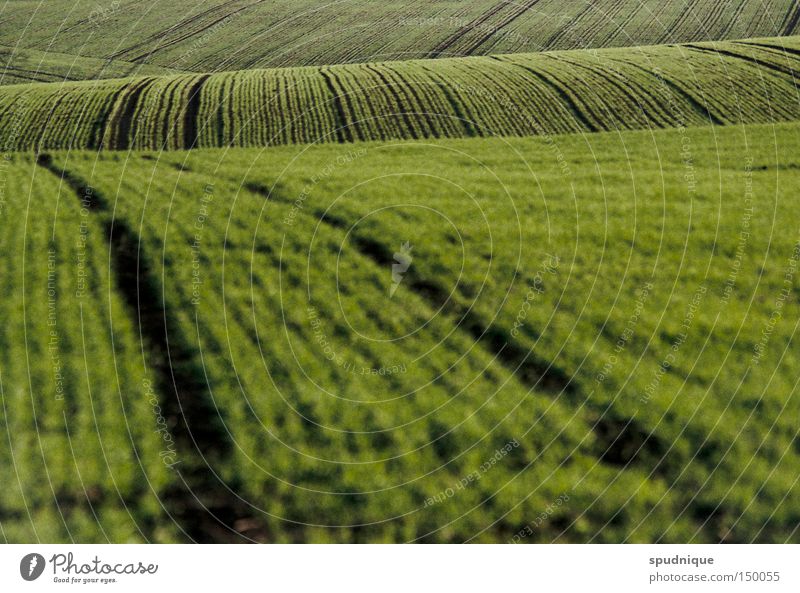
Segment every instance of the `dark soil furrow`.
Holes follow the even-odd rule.
[[[570,35],[575,26],[588,14],[590,14],[594,11],[594,7],[591,3],[587,3],[587,5],[579,12],[575,16],[570,22],[569,24],[558,29],[543,43],[541,47],[542,51],[546,51],[551,48],[556,46],[565,35]]]
[[[577,120],[588,130],[594,132],[599,130],[598,126],[586,116],[573,99],[562,87],[543,74],[525,65],[511,61],[507,62],[531,74],[551,88]]]
[[[444,53],[472,30],[489,20],[512,2],[510,0],[504,0],[467,24],[460,28],[454,33],[436,46],[428,53],[427,58],[433,58],[439,57]]]
[[[665,76],[661,75],[657,76],[654,72],[629,61],[623,62],[640,70],[649,76],[657,77],[670,91],[684,99],[692,108],[696,112],[711,123],[715,125],[724,125],[725,122],[715,115],[709,108],[705,101],[703,103],[681,87]],[[686,126],[686,121],[681,123]]]
[[[482,135],[475,125],[475,118],[468,111],[468,107],[458,100],[450,87],[451,83],[445,78],[440,76],[433,70],[423,65],[422,69],[426,71],[452,108],[458,121],[464,126],[465,132],[467,137],[473,137]]]
[[[733,44],[744,46],[750,46],[768,50],[771,53],[776,54],[786,59],[790,56],[788,54],[795,56],[800,56],[800,49],[796,49],[791,47],[785,46],[765,44],[752,41],[734,41]]]
[[[186,106],[183,117],[184,121],[183,134],[183,148],[188,150],[194,148],[198,141],[200,125],[199,119],[200,109],[200,100],[201,90],[209,75],[208,74],[198,77],[188,92]]]
[[[146,88],[150,86],[156,79],[146,78],[126,86],[120,93],[117,104],[112,110],[106,126],[105,138],[103,147],[112,150],[120,150],[128,148],[131,144],[130,135],[139,98]]]
[[[184,34],[168,42],[164,43],[144,54],[131,58],[126,61],[137,62],[145,61],[150,58],[156,53],[177,44],[202,34],[224,21],[251,7],[264,1],[265,0],[259,0],[253,4],[240,8],[215,19],[198,29]]]
[[[125,303],[134,325],[138,330],[145,360],[154,377],[154,388],[162,399],[162,410],[177,445],[177,456],[181,463],[173,467],[177,480],[163,494],[163,501],[171,517],[192,541],[202,543],[244,542],[264,539],[266,534],[262,527],[255,527],[247,534],[239,533],[233,526],[243,521],[260,525],[256,511],[241,499],[212,472],[211,463],[224,466],[233,448],[221,421],[220,414],[210,396],[204,369],[189,341],[175,321],[178,317],[167,301],[164,288],[143,249],[141,239],[127,222],[113,217],[111,205],[104,196],[76,174],[58,167],[48,153],[38,155],[37,164],[62,180],[88,209],[106,234],[115,286]]]
[[[418,113],[433,114],[430,116],[421,118],[419,125],[425,127],[424,137],[440,137],[442,133],[437,116],[438,102],[437,104],[435,94],[430,93],[423,83],[413,74],[403,73],[397,69],[391,64],[386,64],[382,66],[388,71],[392,72],[396,80],[403,84],[406,91],[413,99],[415,106],[414,110]]]
[[[715,37],[722,39],[728,39],[731,31],[738,22],[741,15],[748,4],[747,0],[742,0],[737,8],[728,20],[727,24],[724,29],[720,34]]]
[[[493,355],[522,382],[530,387],[556,394],[573,391],[574,386],[567,373],[550,362],[539,359],[532,350],[527,350],[512,339],[506,329],[487,322],[476,313],[472,307],[467,307],[453,299],[447,290],[437,282],[420,276],[412,272],[407,276],[409,287],[435,310],[441,310],[443,314],[457,319],[456,325],[470,334],[472,338]],[[380,266],[389,269],[393,260],[392,250],[387,246],[372,238],[351,233],[351,237],[359,252]],[[329,217],[322,217],[323,221],[334,226],[339,226]]]
[[[604,68],[594,67],[564,58],[554,58],[563,62],[586,71],[602,80],[611,87],[615,88],[631,105],[635,105],[639,115],[645,124],[660,127],[664,125],[654,117],[654,113],[658,113],[659,108],[655,103],[651,103],[647,94],[641,92],[637,93],[630,91],[638,85],[632,80],[625,80],[624,75],[606,64]],[[625,121],[625,115],[617,112],[616,116],[620,118],[620,124],[624,126],[630,122]],[[612,119],[615,114],[611,113],[609,115]],[[640,123],[637,118],[635,123]]]
[[[414,124],[408,114],[409,108],[408,101],[400,95],[398,88],[402,88],[399,85],[388,80],[386,76],[378,69],[367,64],[365,68],[374,73],[380,80],[386,92],[392,96],[397,107],[398,112],[401,116],[404,122],[406,128],[411,138],[416,139],[419,137]]]
[[[445,288],[435,281],[421,276],[412,270],[405,277],[408,286],[432,308],[455,320],[455,325],[470,334],[475,341],[491,354],[523,383],[529,387],[552,394],[573,393],[576,386],[567,372],[548,361],[540,359],[532,350],[528,350],[514,341],[506,329],[486,321],[472,308],[458,302]],[[382,268],[390,269],[393,262],[393,250],[374,238],[350,232],[349,238],[360,254]],[[280,191],[255,182],[245,184],[246,189],[268,199],[288,205],[293,203],[290,199],[280,195]],[[305,214],[331,227],[345,231],[352,230],[346,220],[318,210],[310,210]]]
[[[49,125],[52,120],[53,115],[58,107],[67,97],[66,95],[62,95],[57,97],[50,109],[50,110],[42,126],[43,133],[44,132],[47,130]],[[44,133],[40,137],[35,147],[35,150],[38,151],[40,147],[40,143],[42,138],[44,137]]]
[[[146,45],[149,43],[160,41],[173,32],[190,25],[207,16],[232,4],[234,4],[239,0],[231,0],[221,5],[214,6],[199,13],[185,19],[163,30],[150,35],[145,39],[133,45],[116,52],[108,57],[111,59],[118,59],[122,56]]]
[[[348,112],[353,113],[352,109],[345,109],[345,103],[349,101],[344,90],[338,91],[337,86],[338,80],[332,72],[326,68],[321,68],[320,73],[323,77],[328,88],[332,96],[336,126],[336,133],[338,142],[353,142],[354,138],[354,134],[349,124]]]
[[[502,19],[499,25],[486,33],[468,47],[464,53],[470,55],[478,49],[482,45],[495,35],[501,30],[509,25],[539,2],[541,0],[530,0],[522,6],[517,8],[513,13]]]
[[[622,12],[626,12],[625,20],[631,19],[638,11],[637,9],[631,9],[625,0],[616,0],[615,4],[608,7],[600,18],[595,18],[587,24],[585,30],[580,33],[577,47],[586,47],[599,45],[595,41],[602,27],[610,22],[613,23],[615,18]]]
[[[39,82],[43,82],[60,81],[64,80],[68,81],[81,80],[61,74],[52,73],[42,70],[32,70],[15,67],[8,63],[3,65],[3,72],[14,73],[15,76],[24,77]]]
[[[794,5],[786,19],[786,24],[781,35],[786,36],[792,35],[800,22],[800,0],[796,0]]]
[[[685,46],[696,51],[726,56],[732,58],[749,62],[759,66],[794,78],[796,73],[792,68],[784,67],[753,57],[740,54],[726,50],[715,48],[698,46],[689,44]]]

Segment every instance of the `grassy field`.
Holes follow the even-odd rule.
[[[0,5],[0,495],[0,542],[407,542],[800,543],[800,360],[797,356],[800,274],[800,2],[793,0],[402,1],[214,0],[200,2],[20,0]]]
[[[0,274],[4,280],[1,313],[3,346],[0,350],[0,407],[4,445],[0,448],[0,533],[5,541],[20,542],[47,541],[58,542],[151,540],[168,542],[177,538],[173,524],[159,519],[170,476],[167,466],[153,462],[164,448],[155,432],[156,418],[145,404],[145,385],[152,383],[152,375],[138,355],[133,320],[123,315],[124,301],[110,277],[109,262],[101,228],[77,198],[58,199],[59,180],[47,172],[34,170],[27,158],[0,160]]]
[[[5,287],[0,312],[16,350],[2,350],[2,428],[10,444],[0,508],[0,532],[7,541],[47,540],[358,541],[798,542],[799,455],[796,338],[798,314],[800,125],[793,123],[504,139],[465,139],[177,152],[15,154],[8,157],[0,173],[7,182],[0,221]],[[48,343],[48,269],[51,248],[55,254],[57,329],[63,396],[59,400]],[[87,246],[84,260],[74,251],[84,226]],[[75,295],[79,269],[86,269],[82,297]],[[52,487],[33,483],[44,474]]]
[[[800,36],[733,42],[526,54],[337,66],[152,77],[74,83],[17,85],[0,89],[0,142],[10,150],[53,149],[176,149],[196,147],[263,146],[280,144],[503,135],[538,135],[707,124],[762,123],[800,118],[797,83],[800,60]]]
[[[118,0],[99,4],[93,0],[51,0],[45,3],[29,1],[6,3],[0,10],[0,44],[103,59],[109,58],[197,72],[451,56],[480,55],[598,47],[612,47],[797,34],[800,23],[800,7],[792,0],[689,0],[598,0],[574,2],[555,0],[526,0],[512,3],[504,0],[374,2],[369,0],[344,0],[322,3],[305,0],[215,0],[199,3]]]
[[[174,74],[172,70],[161,67],[130,63],[117,60],[108,60],[29,50],[0,46],[0,85],[24,84],[31,82],[56,82],[110,78],[119,78],[131,76]]]

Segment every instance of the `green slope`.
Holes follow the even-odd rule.
[[[492,0],[399,1],[350,0],[322,3],[305,0],[215,0],[201,3],[119,0],[101,5],[91,0],[52,0],[44,3],[28,1],[6,3],[0,10],[0,44],[85,56],[100,58],[113,58],[183,70],[208,71],[471,55],[652,44],[788,35],[798,32],[800,6],[793,0],[729,0],[585,0],[569,2],[558,0],[527,0],[516,2]]]
[[[0,142],[11,150],[74,148],[139,149],[273,145],[278,144],[468,136],[529,135],[710,124],[757,123],[797,119],[800,114],[796,75],[800,61],[800,37],[748,41],[498,56],[238,72],[203,75],[197,74],[47,85],[18,85],[0,89]]]
[[[55,82],[77,80],[89,80],[107,78],[119,78],[128,76],[145,75],[174,74],[175,72],[162,67],[131,63],[118,60],[107,60],[32,50],[0,46],[0,85],[22,84],[30,82]]]
[[[100,271],[110,266],[123,307],[111,317],[125,327],[143,318],[144,337],[115,359],[148,364],[184,463],[176,472],[202,497],[200,508],[188,491],[169,491],[175,521],[203,541],[507,541],[524,532],[524,541],[797,542],[798,449],[796,330],[800,218],[795,199],[800,180],[798,123],[770,126],[735,126],[518,139],[472,139],[140,154],[55,153],[34,168],[38,212],[72,207],[89,186],[97,200],[90,217],[101,229],[115,223],[107,248],[91,252]],[[19,338],[0,366],[7,408],[31,414]],[[25,216],[5,214],[5,241],[23,234]],[[74,270],[68,243],[58,246],[59,271],[69,278]],[[13,180],[34,175],[26,156],[14,156]],[[23,317],[31,336],[47,334],[33,309]],[[138,394],[140,377],[120,378],[123,393]],[[413,258],[403,270],[392,270],[404,243]],[[23,294],[20,274],[11,274],[7,294]],[[32,429],[13,428],[13,438],[38,439]],[[75,222],[58,219],[55,226],[69,237]],[[73,439],[94,428],[70,423]],[[78,411],[85,408],[80,391],[71,396]],[[27,262],[17,249],[3,261]],[[60,191],[53,190],[62,169],[68,171]],[[15,312],[4,298],[0,309],[7,318]],[[5,505],[0,524],[9,532]],[[145,455],[148,468],[161,462]]]

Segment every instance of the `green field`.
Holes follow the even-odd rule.
[[[800,61],[800,37],[746,41],[498,56],[237,72],[207,75],[189,74],[73,83],[17,85],[0,90],[0,143],[12,150],[53,149],[171,149],[404,139],[509,135],[524,136],[710,124],[762,123],[800,119],[797,83]]]
[[[137,63],[201,72],[257,68],[398,60],[417,58],[528,52],[599,47],[612,47],[787,35],[800,31],[800,6],[792,0],[601,0],[566,2],[559,0],[469,0],[379,2],[372,0],[347,0],[325,3],[304,0],[216,0],[200,3],[117,0],[103,4],[90,0],[50,0],[45,3],[28,0],[5,3],[0,9],[0,41],[2,45],[104,59],[113,58]]]
[[[800,307],[800,0],[463,0],[411,1],[209,0],[197,3],[144,0],[12,0],[0,6],[0,542],[11,543],[379,543],[800,543],[800,358],[796,357]]]
[[[0,217],[5,295],[0,306],[6,339],[28,349],[1,351],[2,428],[9,440],[0,510],[0,532],[7,541],[456,541],[669,542],[798,542],[798,360],[795,356],[800,219],[795,199],[800,182],[800,125],[793,123],[506,139],[489,138],[157,153],[79,152],[8,156],[0,173],[7,182]],[[57,350],[63,382],[60,400],[49,347],[49,257],[54,259]],[[397,276],[392,267],[405,244],[413,259]],[[162,450],[173,444],[175,465],[168,469]]]
[[[143,385],[153,379],[137,352],[133,320],[123,314],[124,302],[112,285],[101,231],[77,198],[57,199],[60,181],[45,171],[34,171],[28,158],[5,158],[0,162],[0,275],[5,280],[0,316],[3,328],[0,355],[0,392],[4,446],[0,447],[0,531],[5,542],[127,541],[133,539],[174,540],[175,526],[155,521],[162,512],[162,498],[171,479],[166,466],[152,463],[161,449],[152,414],[143,404]]]
[[[141,75],[175,74],[172,70],[155,66],[130,63],[118,60],[107,60],[85,57],[0,46],[0,85],[24,84],[31,82],[55,82],[112,78]]]

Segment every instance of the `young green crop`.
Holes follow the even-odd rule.
[[[508,55],[489,58],[467,58],[234,72],[209,75],[186,75],[50,85],[18,85],[0,89],[0,139],[11,150],[86,148],[162,150],[198,147],[249,146],[475,136],[518,136],[716,124],[763,123],[800,118],[797,85],[800,37],[721,43]]]
[[[696,541],[795,541],[798,515],[791,502],[798,494],[796,360],[789,355],[796,330],[800,222],[793,198],[798,186],[798,124],[787,124],[523,139],[483,139],[133,155],[58,154],[54,161],[101,191],[119,219],[134,228],[172,318],[169,337],[194,354],[206,387],[188,402],[212,399],[204,422],[222,424],[213,442],[196,441],[197,452],[224,451],[206,469],[253,506],[231,526],[266,541]],[[196,416],[188,428],[197,430],[204,417]]]
[[[798,32],[800,9],[793,0],[734,0],[722,4],[717,0],[596,0],[589,3],[548,0],[509,2],[496,0],[446,1],[408,0],[397,2],[354,0],[324,4],[310,0],[285,0],[266,2],[243,0],[205,2],[198,6],[149,0],[116,0],[100,5],[92,0],[52,0],[36,9],[33,23],[30,11],[13,8],[4,9],[0,32],[0,45],[115,60],[195,72],[411,59],[622,46],[788,35]]]
[[[3,444],[0,448],[0,537],[7,542],[118,542],[173,541],[178,538],[176,526],[166,521],[164,494],[174,479],[160,454],[168,448],[159,430],[159,395],[151,392],[152,376],[143,363],[134,327],[110,276],[105,230],[89,210],[90,192],[77,196],[65,191],[56,177],[35,165],[29,156],[15,156],[0,163],[0,237],[3,292],[0,308],[3,329],[0,350],[0,422]]]
[[[51,51],[41,51],[16,47],[0,46],[0,61],[3,65],[0,71],[0,85],[24,84],[31,82],[57,82],[114,78],[160,74],[174,74],[175,72],[167,68],[131,63],[118,60],[110,60],[56,53]]]

